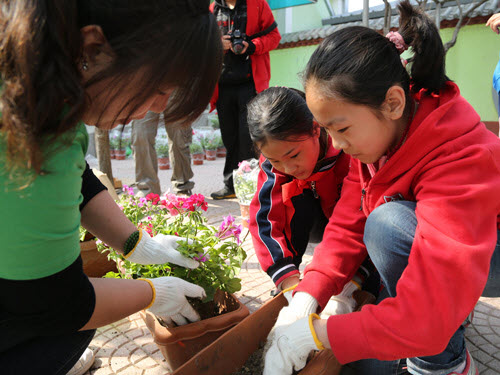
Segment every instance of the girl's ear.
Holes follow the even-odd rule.
[[[388,89],[385,99],[381,107],[383,115],[388,119],[393,120],[399,120],[403,115],[406,103],[406,96],[403,88],[399,86],[395,85]]]
[[[81,61],[79,61],[79,69],[85,81],[110,64],[112,60],[112,51],[105,37],[101,27],[97,25],[87,25],[80,29],[82,40],[82,54]]]
[[[313,134],[315,137],[319,137],[321,133],[321,128],[318,123],[314,120],[313,121]]]

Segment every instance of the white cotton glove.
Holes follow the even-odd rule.
[[[301,370],[306,364],[307,358],[312,350],[319,350],[315,342],[309,323],[309,317],[304,317],[289,325],[282,333],[277,336],[265,356],[264,375],[290,375],[295,371]]]
[[[199,286],[175,277],[161,277],[154,279],[140,279],[148,282],[153,290],[153,301],[147,309],[154,314],[162,319],[168,324],[174,322],[178,325],[183,325],[192,322],[200,321],[200,316],[189,303],[186,297],[199,298],[205,298],[206,294],[203,288]]]
[[[287,289],[283,291],[284,298],[285,297],[287,299],[288,305],[290,305],[292,300],[294,289]]]
[[[193,269],[198,267],[199,263],[192,259],[185,257],[179,253],[176,249],[178,245],[177,241],[182,240],[182,238],[177,236],[159,234],[152,238],[149,235],[146,231],[140,230],[141,232],[139,240],[134,249],[124,257],[131,262],[141,264],[156,264],[173,263],[183,267]]]
[[[326,319],[332,315],[337,315],[350,313],[354,311],[356,307],[356,301],[353,297],[354,292],[359,289],[358,285],[350,281],[344,287],[342,292],[338,295],[331,297],[331,298],[320,315],[322,319]]]
[[[275,324],[268,336],[267,339],[265,351],[274,343],[276,337],[279,337],[287,327],[296,321],[304,317],[308,317],[312,313],[316,313],[318,306],[317,300],[309,294],[304,292],[297,292],[293,297],[289,305],[282,308]]]

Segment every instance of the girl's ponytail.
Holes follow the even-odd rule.
[[[6,161],[10,167],[15,165],[34,169],[37,174],[41,171],[44,145],[50,143],[59,135],[73,128],[81,116],[84,105],[84,91],[80,82],[81,78],[77,66],[81,52],[81,38],[78,23],[76,0],[17,0],[4,3],[0,9],[0,68],[2,91],[0,99],[0,109],[2,116],[0,126],[1,134],[6,144]]]
[[[417,92],[423,88],[431,92],[437,93],[449,79],[445,74],[445,54],[443,44],[438,29],[428,16],[421,10],[411,5],[409,0],[404,0],[398,4],[398,8],[400,15],[400,25],[399,32],[402,36],[406,44],[412,46],[414,54],[412,62],[410,75],[413,83],[412,91]]]

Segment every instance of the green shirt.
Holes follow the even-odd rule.
[[[69,136],[74,136],[73,140],[60,148],[45,160],[42,168],[46,173],[35,177],[26,188],[19,189],[19,179],[10,177],[5,168],[5,142],[0,138],[0,262],[0,278],[16,280],[25,280],[41,278],[57,273],[72,264],[80,254],[79,241],[80,212],[79,206],[83,198],[81,194],[82,176],[86,166],[85,156],[88,145],[88,135],[84,124],[80,123]]]

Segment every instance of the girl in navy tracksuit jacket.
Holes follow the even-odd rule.
[[[281,87],[272,87],[259,94],[248,104],[248,119],[250,134],[255,145],[261,152],[257,192],[250,206],[250,228],[256,253],[263,270],[268,274],[279,289],[284,290],[297,284],[299,280],[299,266],[311,235],[319,232],[321,235],[340,195],[343,181],[349,170],[350,157],[341,151],[334,149],[328,135],[313,121],[313,117],[306,105],[304,94],[297,90]],[[358,287],[353,283],[350,294]]]

